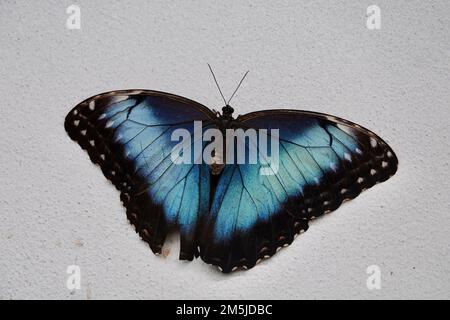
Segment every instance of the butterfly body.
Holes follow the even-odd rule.
[[[87,99],[76,106],[66,117],[65,128],[71,138],[87,151],[92,161],[100,166],[104,174],[119,190],[128,218],[142,238],[147,242],[154,253],[160,253],[167,233],[174,228],[179,231],[181,240],[180,259],[191,260],[199,255],[205,262],[217,265],[224,273],[240,268],[252,268],[259,260],[272,256],[280,247],[289,245],[297,234],[307,230],[309,221],[323,214],[337,209],[343,201],[354,198],[361,192],[379,182],[385,181],[396,172],[398,161],[392,149],[374,133],[356,124],[333,116],[306,111],[290,110],[270,110],[255,112],[234,118],[232,106],[226,105],[220,115],[194,101],[168,93],[146,90],[124,90],[105,93]],[[251,129],[277,133],[279,158],[276,168],[263,162],[268,156],[260,145],[238,137],[246,152],[256,151],[258,158],[256,163],[239,163],[226,152],[230,142],[225,134],[228,129]],[[203,130],[216,129],[224,134],[223,152],[213,151],[211,164],[199,159],[212,141],[196,136],[195,125],[199,121]],[[173,163],[171,153],[179,142],[171,139],[178,128],[189,134],[193,163]]]

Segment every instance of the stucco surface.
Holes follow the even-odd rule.
[[[446,1],[179,1],[2,1],[0,7],[0,298],[102,299],[107,298],[225,298],[230,299],[269,298],[450,298],[449,140],[450,62],[450,2]],[[238,113],[270,108],[299,108],[329,113],[351,120],[375,131],[391,145],[400,160],[399,170],[394,177],[362,194],[333,213],[312,223],[309,230],[286,249],[249,271],[224,275],[199,260],[190,263],[177,261],[178,243],[176,236],[168,240],[167,258],[154,256],[128,223],[117,192],[83,151],[66,136],[63,125],[64,117],[71,108],[86,97],[112,89],[145,88],[170,92],[191,98],[211,107],[221,107],[221,101],[206,65],[207,61],[213,66],[226,95],[230,95],[245,70],[251,71],[232,104]],[[81,7],[81,30],[67,30],[66,25],[66,8],[73,3]],[[366,25],[366,7],[376,3],[381,9],[381,30],[367,30]],[[366,267],[378,264],[382,273],[380,291],[366,288]],[[81,290],[66,289],[67,266],[74,264],[81,267]]]

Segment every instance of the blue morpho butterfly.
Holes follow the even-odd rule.
[[[69,112],[65,120],[65,128],[71,138],[87,151],[92,161],[100,166],[104,174],[118,189],[129,220],[154,253],[160,254],[168,231],[179,229],[181,245],[179,259],[190,260],[199,256],[207,263],[218,266],[224,273],[240,268],[252,268],[260,260],[274,255],[279,248],[291,244],[297,234],[307,230],[309,221],[336,209],[346,200],[353,199],[364,190],[391,177],[397,170],[398,161],[392,149],[373,132],[347,120],[316,112],[293,110],[266,110],[233,117],[233,109],[225,99],[221,114],[189,99],[168,93],[146,90],[124,90],[104,93],[86,99]],[[224,131],[228,129],[266,129],[270,135],[271,129],[278,129],[279,168],[274,175],[261,175],[262,162],[229,164],[197,162],[177,164],[172,161],[171,152],[179,142],[170,139],[175,129],[186,129],[194,137],[194,121],[202,121],[202,129],[215,128]],[[249,138],[242,142],[247,151],[251,149]],[[200,141],[203,150],[212,142]]]

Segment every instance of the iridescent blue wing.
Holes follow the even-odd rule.
[[[272,256],[279,248],[290,244],[298,233],[307,230],[309,220],[338,208],[343,201],[354,198],[364,190],[379,182],[385,181],[397,171],[397,159],[391,148],[380,138],[372,132],[356,124],[332,116],[310,112],[289,110],[272,110],[252,113],[239,117],[237,126],[258,129],[279,129],[279,164],[278,171],[272,175],[261,175],[261,168],[268,166],[261,162],[262,156],[258,143],[258,160],[256,164],[243,164],[227,165],[219,179],[200,243],[200,255],[204,261],[217,265],[225,272],[241,267],[252,268],[260,259]],[[246,152],[250,150],[249,140],[245,139]]]
[[[195,237],[201,217],[209,211],[210,186],[209,170],[206,164],[174,164],[171,158],[171,150],[180,141],[171,141],[171,134],[176,129],[182,128],[188,130],[193,138],[193,121],[201,120],[204,126],[213,126],[214,114],[206,107],[188,99],[166,93],[151,91],[135,90],[133,91],[116,91],[97,95],[78,104],[66,117],[65,128],[71,138],[79,143],[81,147],[87,151],[92,161],[100,166],[104,174],[116,187],[121,193],[121,199],[127,210],[127,216],[142,238],[147,241],[154,253],[160,253],[168,230],[172,227],[179,229],[181,240],[180,259],[192,259],[197,252]]]

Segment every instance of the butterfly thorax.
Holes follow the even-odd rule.
[[[233,128],[233,124],[235,120],[232,115],[234,110],[231,106],[227,105],[222,108],[222,114],[219,114],[219,126],[222,133],[225,137],[225,129]],[[212,159],[214,161],[209,165],[212,175],[219,175],[222,171],[225,166],[225,162],[223,148],[221,153],[216,151]]]

